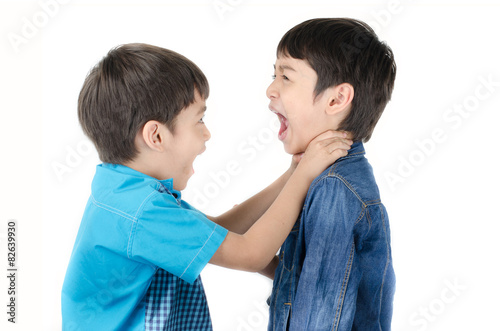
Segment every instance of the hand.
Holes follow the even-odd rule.
[[[291,174],[293,172],[297,167],[304,153],[302,152],[303,153],[294,154],[292,157],[292,161],[289,169]]]
[[[289,169],[293,173],[304,154],[304,152],[300,153],[298,153],[293,155],[292,158],[292,162]],[[350,140],[352,139],[352,133],[344,131],[332,131],[332,132],[340,134],[340,136],[346,138]]]
[[[297,167],[303,171],[305,175],[313,179],[339,158],[347,155],[347,151],[351,148],[353,141],[348,138],[348,133],[329,130],[319,135],[310,142],[305,152],[300,157],[296,154],[294,158],[299,157],[300,161]]]
[[[300,161],[304,153],[302,152],[303,153],[298,153],[293,155],[292,157],[292,161],[289,168],[288,169],[285,174],[287,175],[287,179],[292,175]]]

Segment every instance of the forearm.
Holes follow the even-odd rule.
[[[209,217],[215,222],[232,232],[240,234],[244,234],[268,209],[281,191],[292,173],[292,169],[286,170],[286,172],[270,185],[252,197],[221,215],[217,217]]]
[[[281,192],[268,210],[262,216],[243,236],[248,240],[256,244],[254,248],[256,255],[263,263],[259,269],[260,270],[269,264],[284,241],[290,232],[298,217],[301,211],[305,197],[312,179],[302,176],[297,170],[290,178]]]
[[[318,136],[309,143],[308,148],[276,199],[257,221],[243,234],[238,234],[230,231],[210,261],[214,264],[235,269],[259,272],[268,266],[271,261],[291,230],[303,206],[303,202],[312,181],[317,175],[341,156],[345,156],[353,141],[343,139],[345,135],[334,132],[328,131]],[[259,208],[259,213],[266,209],[266,205]],[[257,198],[250,206],[258,204]],[[268,197],[276,194],[275,190],[273,194],[264,194]],[[256,218],[256,213],[251,214]],[[246,223],[247,228],[250,223]]]
[[[235,269],[257,272],[261,271],[266,268],[274,257],[279,248],[285,240],[292,228],[301,210],[306,193],[313,178],[307,176],[302,172],[296,170],[292,175],[276,199],[269,208],[245,234],[241,235],[229,232],[220,248],[212,258],[211,263]]]

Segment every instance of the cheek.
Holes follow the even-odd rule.
[[[297,139],[306,139],[311,133],[311,131],[315,128],[312,124],[311,118],[308,116],[304,116],[306,114],[301,114],[302,116],[295,116],[291,122],[290,120],[290,126],[292,130],[294,137],[295,135]]]
[[[320,128],[318,124],[309,117],[305,117],[294,123],[295,124],[292,128],[291,132],[293,148],[291,145],[290,147],[294,149],[294,153],[303,152],[307,147],[310,142],[317,136],[322,133]]]

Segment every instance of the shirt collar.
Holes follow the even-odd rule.
[[[103,163],[97,166],[102,168],[107,169],[126,175],[134,177],[149,179],[158,183],[157,189],[160,191],[164,191],[168,192],[173,195],[177,199],[181,199],[181,193],[173,188],[173,178],[163,180],[159,180],[129,167],[124,165],[118,164]]]

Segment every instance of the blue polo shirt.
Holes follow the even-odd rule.
[[[68,267],[62,290],[62,308],[63,330],[212,330],[211,322],[202,283],[199,275],[225,238],[227,230],[219,226],[181,199],[181,193],[173,189],[173,180],[158,180],[122,165],[100,164],[97,168],[92,184],[91,193],[81,223]]]

